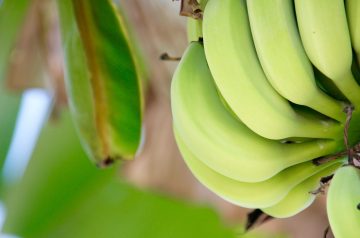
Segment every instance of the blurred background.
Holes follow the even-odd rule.
[[[111,169],[98,171],[81,149],[68,114],[64,81],[63,63],[57,12],[55,1],[40,0],[20,1],[26,11],[24,22],[12,21],[12,17],[0,19],[0,41],[3,48],[11,44],[11,37],[6,41],[7,36],[14,34],[15,44],[10,47],[9,57],[0,54],[1,71],[0,104],[0,140],[1,192],[0,222],[3,227],[2,237],[59,237],[241,237],[242,227],[250,210],[237,207],[221,199],[200,184],[192,175],[182,160],[173,138],[170,102],[170,91],[171,77],[178,62],[160,60],[160,55],[165,52],[172,56],[181,56],[187,45],[186,30],[186,18],[179,16],[180,1],[162,0],[147,0],[114,1],[125,15],[135,38],[147,72],[145,103],[145,138],[142,151],[134,160],[123,163],[120,169],[116,166]],[[324,229],[328,226],[325,209],[325,196],[320,196],[312,206],[293,218],[272,220],[256,228],[251,237],[322,237]],[[3,2],[0,0],[0,13],[6,16],[1,10]],[[113,181],[114,174],[121,179]]]

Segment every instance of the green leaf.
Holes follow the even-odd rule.
[[[25,238],[58,237],[76,238],[89,237],[94,238],[101,237],[152,238],[217,237],[225,238],[235,237],[232,231],[224,226],[214,211],[208,208],[190,204],[172,199],[166,196],[143,191],[123,182],[118,181],[114,174],[117,169],[105,170],[99,170],[91,166],[82,150],[73,128],[69,114],[65,113],[62,118],[45,127],[32,159],[22,180],[10,193],[6,201],[6,207],[8,214],[4,228],[4,232],[15,234]]]
[[[91,0],[58,0],[58,4],[61,26],[66,73],[66,84],[73,118],[76,124],[85,149],[91,158],[96,161],[98,165],[103,166],[116,159],[129,159],[133,157],[137,150],[140,142],[142,118],[142,99],[138,69],[138,60],[133,52],[133,47],[129,39],[126,28],[121,17],[115,10],[110,0],[99,1]]]
[[[4,80],[5,75],[10,53],[17,39],[18,34],[21,29],[27,10],[32,0],[3,0],[0,6],[0,35],[1,33],[0,42],[0,82],[1,84]]]
[[[140,40],[137,36],[136,31],[136,22],[131,22],[129,16],[130,12],[124,11],[123,6],[122,8],[121,0],[113,0],[112,2],[116,8],[117,14],[121,17],[121,21],[123,26],[127,31],[126,33],[128,42],[133,42],[129,45],[132,47],[132,53],[133,57],[136,61],[137,70],[139,77],[141,80],[141,88],[143,92],[146,92],[147,88],[149,85],[149,66],[144,56],[143,48],[142,48]]]
[[[140,191],[126,184],[117,182],[112,182],[98,191],[85,202],[77,207],[73,206],[73,212],[67,216],[60,219],[60,225],[54,233],[48,232],[36,237],[50,237],[54,238],[69,237],[90,237],[94,238],[110,237],[142,238],[144,237],[153,238],[214,237],[225,238],[235,237],[233,233],[222,225],[217,215],[208,208],[191,206],[182,202],[171,200],[166,197]]]

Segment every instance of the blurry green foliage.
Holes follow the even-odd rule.
[[[1,112],[0,117],[0,177],[2,174],[2,170],[4,163],[11,141],[16,122],[16,120],[20,103],[20,95],[11,94],[1,87],[0,83],[0,108]],[[0,179],[0,191],[1,197],[3,192],[3,184]]]
[[[10,56],[11,51],[15,44],[18,34],[19,33],[29,5],[31,1],[27,0],[2,0],[0,7],[0,108],[1,112],[0,117],[0,169],[2,168],[11,140],[16,121],[16,118],[20,102],[20,95],[9,92],[5,89],[5,79],[6,71]],[[0,194],[1,192],[1,180],[0,182]]]
[[[231,230],[224,227],[219,218],[211,209],[192,205],[149,192],[141,191],[119,180],[115,174],[116,168],[105,170],[99,170],[90,164],[79,143],[68,113],[63,113],[59,119],[46,126],[40,138],[38,145],[22,180],[9,193],[6,200],[8,215],[5,224],[4,231],[25,237],[94,237],[122,237],[126,238],[139,237],[174,237],[219,237],[235,237]]]
[[[6,68],[10,52],[16,41],[18,34],[21,30],[22,24],[27,12],[27,10],[31,2],[30,0],[2,0],[0,7],[0,35],[1,33],[0,42],[0,83],[2,83],[6,73]]]

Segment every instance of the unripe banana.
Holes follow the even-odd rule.
[[[286,169],[265,181],[254,183],[241,182],[222,175],[211,169],[201,162],[197,156],[188,148],[179,134],[175,127],[175,137],[181,153],[186,163],[196,178],[212,191],[224,199],[234,204],[249,208],[264,208],[273,206],[279,202],[295,187],[300,183],[310,177],[329,167],[333,167],[340,162],[333,161],[320,166],[317,166],[310,162],[301,163]],[[251,172],[258,173],[254,168]]]
[[[352,166],[346,166],[340,168],[335,174],[330,185],[327,196],[327,211],[331,229],[336,238],[356,238],[360,237],[360,170]]]
[[[141,134],[141,123],[142,119],[140,82],[137,71],[138,68],[126,30],[123,19],[117,14],[110,0],[103,1],[100,5],[94,0],[63,0],[57,1],[59,8],[65,62],[66,86],[69,99],[69,103],[73,118],[83,145],[90,158],[96,162],[98,166],[103,167],[108,165],[117,159],[129,159],[133,157],[139,146]]]
[[[217,86],[220,92],[230,107],[243,123],[256,133],[266,138],[273,139],[282,139],[292,137],[327,138],[338,138],[342,130],[333,123],[320,120],[310,120],[295,112],[289,104],[288,101],[283,98],[272,88],[263,72],[255,51],[250,30],[245,0],[210,0],[205,7],[203,22],[203,28],[204,44],[207,61]]]
[[[192,42],[184,54],[173,77],[171,89],[171,101],[174,125],[186,144],[201,161],[214,170],[226,176],[240,181],[251,182],[262,181],[290,166],[332,153],[343,146],[332,140],[312,140],[308,142],[287,144],[263,138],[253,132],[227,110],[220,99],[207,64],[202,44],[198,42]]]
[[[255,46],[260,62],[268,80],[277,92],[290,101],[297,104],[308,106],[321,113],[339,121],[345,121],[345,115],[343,112],[344,105],[330,97],[320,90],[316,84],[311,63],[307,57],[304,49],[297,29],[292,0],[247,0],[247,6],[252,34]]]
[[[340,90],[350,101],[356,108],[360,106],[360,87],[356,82],[351,72],[352,56],[351,40],[346,17],[344,2],[343,0],[295,0],[296,13],[298,25],[302,41],[307,54],[311,61],[321,72],[334,81],[336,85]]]
[[[327,168],[307,179],[299,184],[288,193],[283,199],[273,206],[266,208],[262,209],[262,211],[269,215],[273,217],[280,218],[287,218],[295,215],[304,210],[312,204],[316,197],[312,192],[318,187],[320,183],[320,179],[323,177],[328,176],[334,172],[342,163],[340,160],[338,163],[331,166]]]
[[[351,37],[352,45],[355,51],[356,52],[358,65],[360,65],[360,1],[358,0],[347,0],[345,1],[346,5],[346,9],[349,28]]]

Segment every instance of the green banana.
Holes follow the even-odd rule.
[[[332,231],[336,238],[356,238],[360,237],[360,170],[352,166],[346,166],[340,168],[335,174],[332,180],[328,191],[327,200],[327,209],[328,217]]]
[[[288,144],[263,138],[253,132],[227,110],[221,101],[206,62],[203,46],[198,42],[192,42],[184,54],[174,75],[171,88],[171,100],[174,126],[182,137],[186,144],[201,161],[211,168],[224,175],[237,180],[247,182],[256,182],[264,180],[272,176],[287,167],[331,153],[339,149],[337,142],[330,140],[313,140],[308,142]]]
[[[360,1],[358,0],[345,0],[347,16],[351,39],[352,41],[352,45],[355,51],[357,56],[358,63],[360,66]]]
[[[298,25],[302,41],[307,54],[311,61],[321,72],[334,81],[335,84],[340,90],[350,101],[356,108],[360,106],[360,86],[357,84],[351,71],[352,57],[352,52],[350,36],[346,16],[344,2],[343,0],[295,0],[295,6]]]
[[[202,10],[204,10],[206,5],[208,1],[209,0],[198,0],[198,1],[200,4]]]
[[[282,139],[292,137],[329,138],[337,138],[339,134],[339,126],[328,121],[320,120],[309,120],[303,117],[292,109],[288,101],[281,97],[272,87],[264,74],[256,54],[252,40],[246,8],[245,0],[221,0],[223,1],[210,0],[205,7],[203,22],[203,28],[204,44],[206,56],[210,69],[219,90],[228,104],[243,123],[256,133],[264,137],[271,139]]]
[[[287,218],[295,215],[304,210],[314,202],[316,196],[310,192],[313,191],[319,186],[319,182],[321,178],[329,175],[333,173],[341,165],[341,161],[338,163],[333,165],[323,170],[302,182],[292,189],[283,199],[273,206],[261,209],[262,211],[271,216],[278,218]]]
[[[254,183],[241,182],[222,175],[203,164],[190,149],[186,145],[184,140],[179,134],[175,128],[174,132],[178,147],[186,163],[196,178],[212,191],[214,192],[224,199],[234,204],[249,208],[264,208],[272,206],[279,202],[296,186],[303,181],[330,166],[332,167],[338,161],[333,161],[320,166],[316,166],[311,162],[307,162],[293,166],[279,173],[265,181]],[[257,173],[256,169],[251,172]]]
[[[117,159],[131,159],[137,151],[141,137],[142,107],[140,81],[138,77],[138,63],[133,56],[132,49],[123,19],[116,12],[110,0],[103,1],[100,5],[94,0],[63,0],[57,1],[60,15],[62,37],[65,63],[66,85],[71,112],[81,140],[85,150],[91,159],[95,161],[99,167],[105,167]]]
[[[294,103],[310,107],[321,113],[339,121],[345,121],[345,115],[343,112],[344,105],[330,97],[323,92],[317,87],[312,66],[303,48],[296,24],[292,0],[275,0],[271,1],[265,0],[247,0],[247,6],[252,34],[256,50],[262,67],[269,81],[276,91],[285,98]]]

